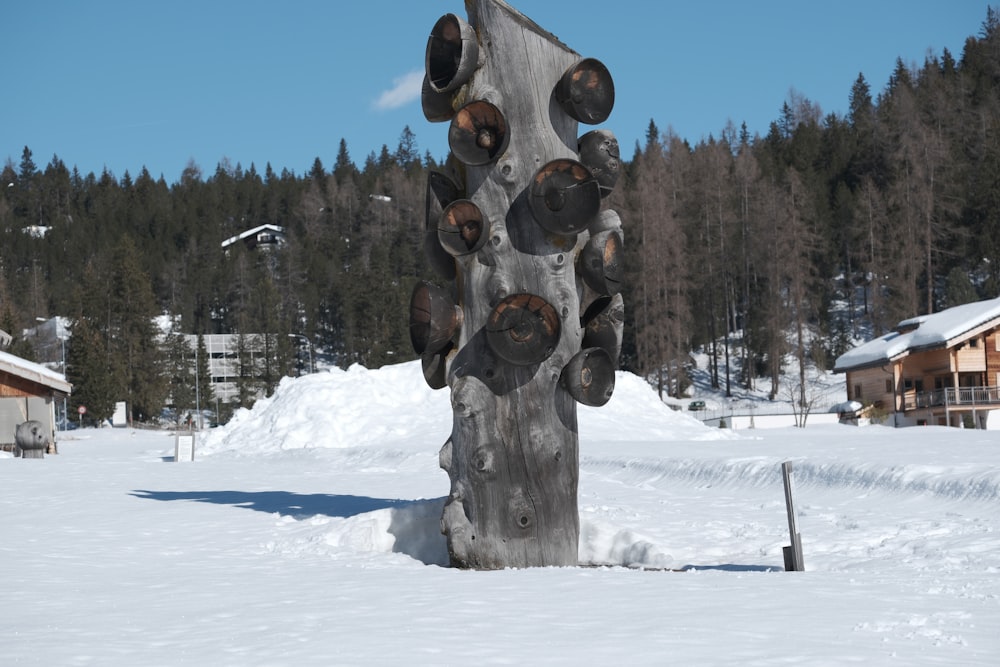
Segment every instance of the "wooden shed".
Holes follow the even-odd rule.
[[[5,352],[0,351],[0,446],[13,445],[17,425],[29,420],[40,421],[49,433],[52,444],[56,442],[56,427],[55,404],[57,399],[61,399],[69,395],[72,387],[66,380],[63,374],[53,371],[41,365]]]

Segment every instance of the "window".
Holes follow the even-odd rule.
[[[886,379],[885,382],[885,393],[892,393],[893,391],[893,384],[891,379]]]
[[[859,401],[862,397],[862,384],[855,384],[853,388],[854,394],[854,399]]]
[[[974,338],[969,340],[969,344],[970,348],[978,348],[978,338]]]

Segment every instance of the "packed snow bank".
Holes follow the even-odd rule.
[[[631,373],[619,371],[616,375],[615,389],[611,399],[604,407],[579,406],[578,415],[580,437],[584,443],[597,438],[603,441],[668,441],[691,440],[719,440],[738,439],[739,436],[728,430],[709,427],[691,415],[672,409],[661,401],[655,391],[641,378]]]
[[[346,370],[337,369],[296,378],[284,378],[271,397],[259,400],[251,410],[240,410],[227,425],[207,433],[198,449],[201,456],[226,451],[236,451],[243,455],[264,454],[293,449],[428,445],[437,449],[452,430],[452,415],[449,390],[431,390],[423,379],[420,362],[414,361],[371,370],[355,365]],[[693,417],[670,409],[642,379],[630,373],[617,372],[615,391],[609,403],[601,408],[579,406],[578,417],[581,440],[710,440],[736,437],[727,431],[709,428]]]
[[[284,378],[272,396],[258,400],[252,410],[240,409],[228,424],[208,432],[198,452],[203,455],[234,449],[248,455],[303,448],[340,448],[411,443],[415,434],[428,434],[430,440],[440,445],[441,434],[450,431],[451,409],[447,392],[434,392],[424,383],[419,361],[371,370],[355,365],[345,371],[338,368],[297,378]]]

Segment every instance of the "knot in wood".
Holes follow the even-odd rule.
[[[495,137],[492,131],[488,128],[481,128],[478,132],[476,140],[476,145],[483,149],[488,150],[493,148],[495,141]]]

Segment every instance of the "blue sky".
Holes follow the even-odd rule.
[[[331,168],[342,137],[357,165],[384,144],[394,150],[405,125],[415,133],[419,150],[443,159],[447,152],[447,126],[425,121],[418,97],[427,35],[438,18],[448,12],[466,17],[463,0],[355,0],[218,1],[20,0],[0,8],[0,42],[5,64],[0,83],[0,162],[18,162],[26,145],[41,169],[55,156],[84,173],[138,174],[142,167],[173,184],[191,159],[209,176],[220,162],[306,173],[317,156]],[[694,143],[720,131],[729,120],[764,135],[793,89],[829,113],[844,114],[851,85],[862,72],[876,94],[883,89],[898,57],[915,65],[947,48],[958,60],[967,37],[979,34],[989,3],[984,0],[849,0],[819,3],[806,0],[709,0],[694,2],[631,0],[510,0],[510,4],[584,56],[598,58],[609,68],[616,85],[616,106],[604,127],[615,132],[627,156],[644,137],[650,119]]]

